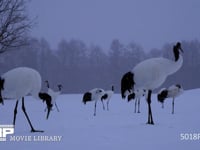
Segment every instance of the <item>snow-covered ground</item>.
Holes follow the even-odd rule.
[[[82,94],[72,95],[61,95],[56,102],[61,112],[59,112],[54,108],[50,115],[49,120],[45,120],[46,112],[44,112],[45,106],[41,101],[33,99],[32,97],[26,97],[25,103],[27,111],[34,127],[37,129],[45,130],[45,133],[30,133],[30,128],[21,109],[21,103],[19,103],[15,131],[14,135],[7,135],[7,142],[0,142],[0,148],[6,150],[16,149],[25,150],[33,150],[46,148],[51,149],[60,148],[58,149],[75,150],[122,150],[137,149],[135,150],[157,149],[168,150],[172,149],[193,150],[198,150],[200,146],[200,96],[200,89],[196,89],[192,90],[186,91],[182,95],[175,100],[175,114],[171,115],[171,99],[166,100],[164,109],[161,108],[161,104],[157,102],[156,94],[152,96],[152,108],[155,125],[147,125],[147,105],[144,99],[141,100],[141,114],[134,113],[134,101],[129,102],[122,100],[120,94],[115,94],[110,101],[110,111],[104,110],[103,111],[101,102],[98,103],[97,108],[97,116],[93,117],[94,103],[92,102],[85,105],[82,102]],[[0,106],[0,125],[5,124],[11,124],[13,117],[13,109],[15,105],[15,100],[6,100],[4,106]],[[33,136],[37,137],[46,136],[62,136],[61,141],[54,142],[44,141],[33,141]],[[10,141],[10,136],[21,137],[30,136],[31,141]],[[182,140],[182,138],[188,138],[186,140]],[[190,133],[191,139],[188,139]]]

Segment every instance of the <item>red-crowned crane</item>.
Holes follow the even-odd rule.
[[[160,90],[160,91],[157,95],[158,101],[162,103],[162,108],[164,108],[164,102],[166,99],[167,98],[172,98],[172,114],[174,114],[174,102],[175,98],[182,94],[184,90],[183,89],[181,85],[179,84],[175,84],[177,85],[173,85],[166,89],[166,88]]]
[[[99,88],[95,88],[93,89],[88,92],[84,93],[82,101],[85,105],[87,102],[95,101],[94,110],[94,116],[96,116],[96,107],[98,100],[101,100],[101,98],[105,93],[105,91],[103,89]]]
[[[157,88],[161,86],[169,75],[171,75],[178,71],[181,67],[183,63],[183,58],[181,54],[183,51],[181,47],[181,43],[177,42],[173,49],[175,60],[175,61],[161,57],[157,58],[151,58],[143,61],[138,64],[134,67],[132,71],[130,71],[125,74],[124,75],[121,80],[121,95],[123,99],[125,98],[127,93],[131,93],[132,90],[137,89],[142,89],[147,90],[147,94],[148,112],[148,119],[147,124],[154,124],[151,107],[151,99],[152,91]]]
[[[24,97],[30,94],[35,98],[37,99],[41,99],[46,102],[47,108],[48,109],[46,118],[48,119],[52,106],[52,101],[50,96],[46,93],[42,93],[40,92],[41,88],[41,77],[39,73],[35,70],[31,68],[25,67],[17,67],[19,68],[15,68],[1,75],[0,80],[0,100],[3,104],[3,99],[15,99],[17,100],[16,103],[14,110],[13,126],[15,124],[17,112],[18,103],[21,98],[22,100],[22,109],[31,128],[31,132],[44,132],[40,130],[35,130],[30,120],[26,111],[24,101]]]

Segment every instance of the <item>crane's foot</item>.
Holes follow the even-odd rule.
[[[44,131],[43,130],[39,130],[31,129],[31,132],[39,132],[43,133]]]
[[[154,122],[153,121],[149,121],[145,124],[152,125],[154,125]]]

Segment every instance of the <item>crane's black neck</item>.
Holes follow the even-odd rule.
[[[175,60],[175,62],[178,61],[178,60],[180,56],[179,55],[180,53],[178,48],[176,47],[178,46],[174,46],[173,49]]]
[[[180,51],[184,52],[183,51],[181,47],[181,43],[180,42],[176,42],[178,43],[173,47],[174,56],[175,58],[175,62],[179,60],[180,55]]]
[[[48,80],[45,81],[47,85],[47,88],[50,88]]]
[[[113,87],[112,85],[111,90],[114,91],[114,86]]]

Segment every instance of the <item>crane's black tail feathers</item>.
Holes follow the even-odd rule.
[[[125,74],[124,75],[121,80],[121,95],[123,99],[126,97],[126,92],[132,93],[130,92],[133,90],[135,82],[134,81],[134,73],[130,72],[128,72]]]

